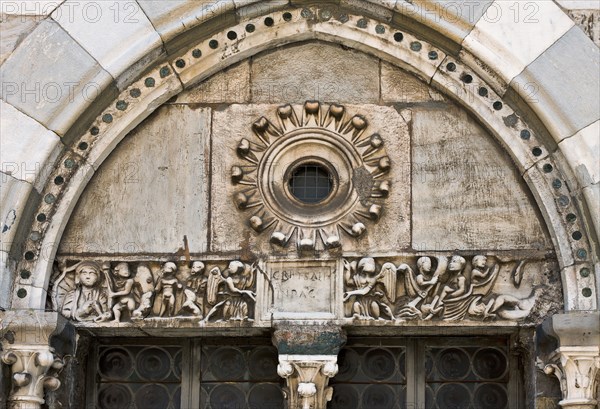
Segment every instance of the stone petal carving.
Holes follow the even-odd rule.
[[[280,106],[277,111],[277,124],[262,116],[252,124],[253,137],[242,138],[237,145],[237,153],[241,162],[231,168],[231,182],[237,189],[233,196],[237,208],[244,213],[250,228],[260,234],[268,232],[272,244],[283,248],[293,242],[301,253],[318,249],[333,249],[341,247],[346,239],[360,237],[366,232],[368,222],[376,222],[381,215],[385,200],[391,188],[391,183],[388,178],[391,162],[385,151],[383,136],[369,131],[369,123],[362,115],[350,115],[344,106],[335,104],[326,107],[315,101],[306,101],[300,113],[290,105]],[[294,171],[304,165],[318,166],[326,172],[331,182],[330,193],[318,202],[318,215],[315,215],[315,204],[302,202],[296,198],[290,185]]]

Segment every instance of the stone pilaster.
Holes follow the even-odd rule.
[[[333,388],[328,386],[329,379],[335,376],[338,372],[337,357],[339,350],[346,340],[345,332],[339,327],[324,325],[307,326],[299,325],[290,325],[288,326],[278,326],[273,335],[273,341],[279,352],[278,374],[286,380],[286,397],[288,404],[288,409],[325,409],[333,394]]]
[[[51,345],[51,337],[62,332],[66,321],[56,313],[50,313],[38,311],[29,311],[15,310],[4,313],[0,317],[0,339],[2,346],[1,361],[10,368],[11,378],[11,389],[8,398],[8,408],[13,409],[39,409],[44,402],[44,391],[53,391],[58,389],[61,383],[56,376],[63,366],[63,360],[57,356],[55,347]]]
[[[544,329],[549,335],[553,336],[559,340],[559,347],[543,359],[544,364],[542,368],[546,374],[554,374],[559,380],[563,398],[559,403],[563,408],[574,409],[597,409],[598,399],[596,393],[598,389],[597,376],[600,369],[600,312],[577,312],[568,314],[557,314],[544,324]]]

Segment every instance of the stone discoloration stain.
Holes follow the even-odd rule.
[[[361,203],[365,206],[370,198],[374,184],[374,180],[372,174],[362,166],[353,170],[352,181],[354,187],[360,198]]]

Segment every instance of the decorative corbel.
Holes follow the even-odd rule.
[[[278,375],[286,379],[287,389],[288,409],[325,409],[328,401],[332,398],[333,391],[332,387],[327,386],[329,379],[335,376],[338,371],[337,356],[325,355],[279,355]]]
[[[569,346],[558,348],[552,356],[549,363],[544,366],[544,372],[547,374],[554,374],[559,380],[563,397],[559,403],[563,408],[576,409],[594,409],[598,403],[597,397],[595,394],[597,390],[597,375],[600,368],[600,347],[596,346]]]

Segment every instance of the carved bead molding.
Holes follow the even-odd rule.
[[[333,388],[328,386],[329,379],[335,376],[338,371],[337,356],[323,355],[280,355],[277,371],[280,376],[286,380],[287,387],[285,391],[289,409],[325,409],[328,401],[332,399]]]
[[[558,348],[551,358],[549,364],[545,365],[543,369],[546,374],[554,374],[559,380],[563,398],[559,403],[563,408],[576,409],[594,409],[598,403],[598,397],[596,394],[598,390],[598,375],[600,368],[600,346],[571,346]]]
[[[388,175],[391,164],[384,147],[384,137],[369,129],[368,119],[361,115],[348,113],[344,106],[336,104],[326,107],[315,101],[307,101],[299,113],[290,104],[279,107],[276,114],[278,123],[274,124],[263,116],[252,124],[253,137],[240,139],[236,152],[243,161],[231,169],[231,181],[238,188],[233,197],[238,210],[244,211],[249,227],[259,233],[270,232],[270,242],[275,245],[285,247],[294,242],[300,251],[341,247],[344,239],[361,237],[366,231],[366,223],[378,221],[391,186]],[[294,173],[308,167],[313,172],[318,168],[322,172],[318,177],[323,178],[322,197],[313,197],[303,201],[294,195]],[[316,173],[309,173],[310,178],[317,178]]]

